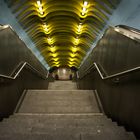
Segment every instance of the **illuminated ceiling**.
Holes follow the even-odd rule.
[[[80,64],[97,37],[100,32],[106,24],[109,17],[113,11],[114,8],[116,7],[119,0],[84,0],[86,1],[80,0],[6,0],[7,4],[15,15],[21,25],[35,44],[38,49],[50,67],[58,66],[67,66],[71,67],[73,66],[77,68],[81,65]]]

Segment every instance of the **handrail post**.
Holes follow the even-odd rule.
[[[48,79],[50,72],[49,74],[49,70],[46,77]]]
[[[79,80],[79,72],[77,70],[76,75]]]

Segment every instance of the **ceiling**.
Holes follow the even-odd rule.
[[[6,0],[6,2],[12,11],[23,28],[27,33],[38,49],[50,67],[55,67],[53,66],[59,67],[63,66],[74,67],[78,68],[89,50],[99,34],[106,24],[110,16],[120,0]]]

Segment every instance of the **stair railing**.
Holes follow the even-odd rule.
[[[14,80],[19,76],[23,69],[27,67],[28,68],[38,75],[40,77],[44,79],[47,79],[48,78],[48,74],[46,75],[44,75],[41,73],[30,64],[27,62],[20,62],[13,71],[10,75],[6,75],[0,74],[0,78],[3,83],[4,78],[5,79]]]
[[[116,82],[120,81],[119,80],[118,76],[119,77],[122,76],[122,75],[130,73],[135,72],[138,70],[140,70],[140,66],[127,70],[120,72],[115,74],[109,75],[105,72],[106,71],[102,69],[102,71],[99,67],[98,64],[94,62],[93,65],[92,65],[87,69],[85,70],[85,74],[81,76],[79,76],[79,79],[81,79],[91,72],[91,70],[95,69],[96,70],[97,70],[102,80],[111,79],[112,78],[116,78],[115,81]]]

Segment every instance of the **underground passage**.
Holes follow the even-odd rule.
[[[140,0],[0,0],[0,140],[105,140],[140,140],[140,23]]]

